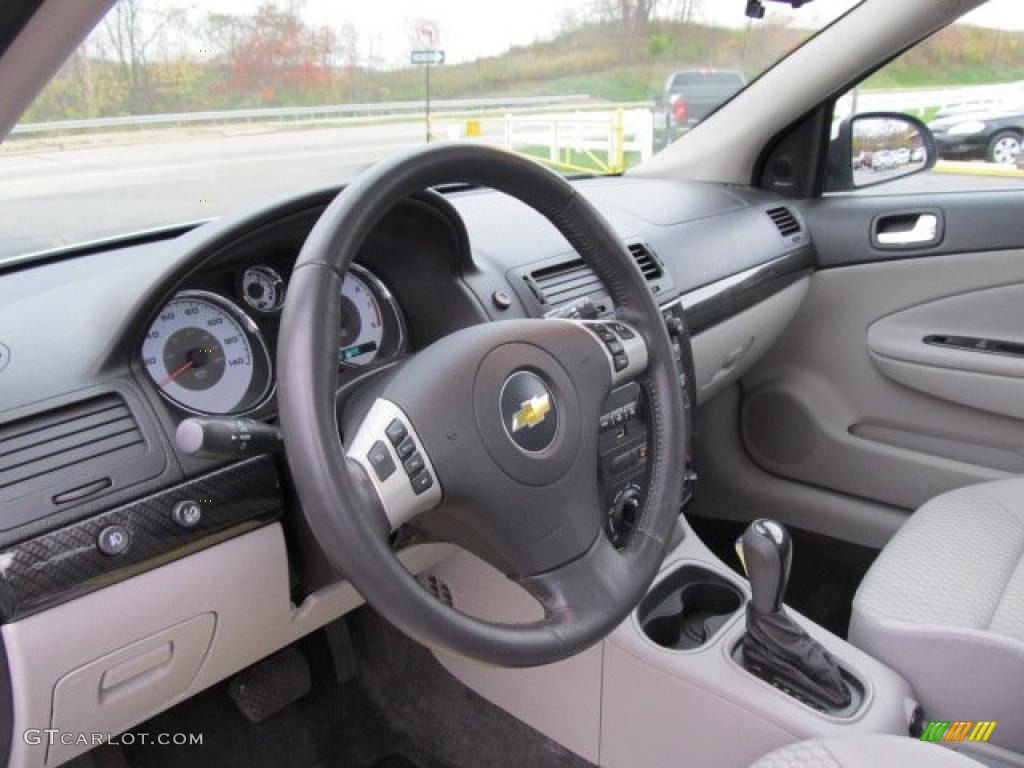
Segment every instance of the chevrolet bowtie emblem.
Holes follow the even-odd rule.
[[[546,393],[540,396],[533,397],[521,403],[520,409],[513,415],[512,433],[524,428],[532,428],[542,423],[551,408],[550,396]]]

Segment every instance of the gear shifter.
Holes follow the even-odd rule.
[[[789,576],[792,557],[792,543],[787,530],[775,520],[759,519],[748,526],[737,546],[751,585],[751,597],[746,614],[747,632],[743,640],[743,663],[750,672],[821,709],[846,707],[853,697],[838,665],[829,653],[787,615],[782,605]]]

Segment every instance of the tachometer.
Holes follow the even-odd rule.
[[[187,410],[211,414],[241,413],[252,410],[266,398],[271,386],[271,368],[269,354],[257,327],[236,305],[216,295],[198,291],[179,293],[162,308],[147,333],[142,349],[143,365],[163,396]]]
[[[404,348],[404,331],[400,313],[391,295],[380,281],[371,273],[357,265],[353,265],[344,280],[341,291],[341,327],[338,357],[341,365],[362,366],[392,358]]]

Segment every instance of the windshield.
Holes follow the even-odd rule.
[[[342,183],[384,156],[426,141],[482,141],[522,153],[565,174],[617,174],[642,161],[685,134],[775,62],[855,4],[854,0],[819,0],[798,10],[767,1],[763,20],[745,16],[746,0],[520,0],[514,3],[484,3],[465,0],[379,0],[369,3],[287,0],[256,5],[243,0],[120,0],[42,93],[0,149],[0,258],[153,228],[206,219],[239,207],[292,193]]]

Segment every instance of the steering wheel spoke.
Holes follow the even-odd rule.
[[[544,609],[547,622],[555,624],[570,620],[584,621],[602,616],[602,605],[619,604],[628,599],[626,592],[634,582],[630,577],[628,560],[609,541],[606,536],[599,536],[585,554],[578,558],[549,571],[519,579],[520,584],[538,600]]]
[[[412,422],[399,406],[386,398],[377,398],[349,442],[346,455],[363,467],[372,484],[392,530],[396,529],[416,516],[437,506],[441,501],[443,495],[437,474],[425,447]]]
[[[606,355],[611,375],[611,385],[612,389],[640,378],[647,370],[649,359],[647,345],[640,333],[628,324],[616,321],[594,320],[572,320],[573,323],[583,328],[599,341]]]

